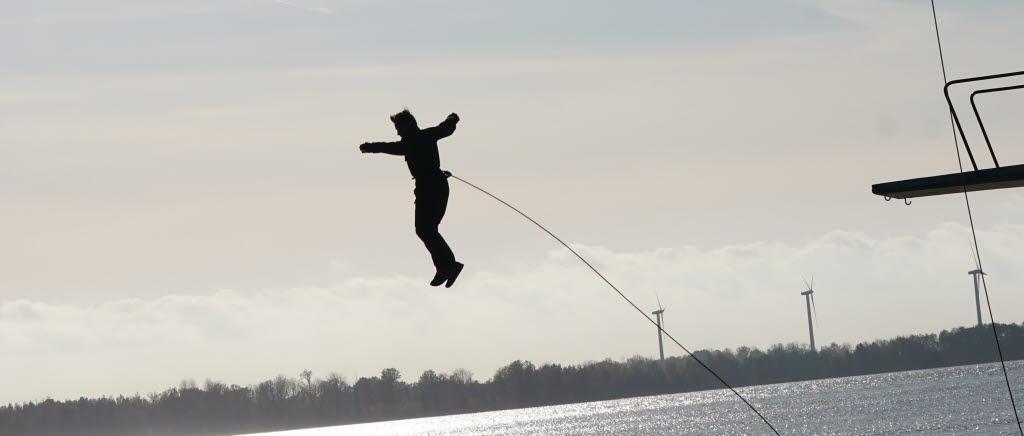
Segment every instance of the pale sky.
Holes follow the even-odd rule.
[[[970,230],[962,195],[888,202],[870,193],[870,184],[957,171],[928,1],[702,1],[226,0],[177,2],[25,0],[0,3],[0,300],[0,403],[154,392],[189,378],[247,385],[282,374],[339,372],[351,382],[395,366],[411,382],[424,370],[470,369],[482,381],[513,359],[566,364],[658,354],[655,330],[557,242],[505,207],[453,179],[450,206],[441,230],[466,268],[453,289],[430,288],[433,267],[412,226],[412,181],[400,157],[359,154],[359,143],[397,139],[387,116],[408,106],[425,127],[456,111],[463,119],[454,135],[440,142],[443,167],[518,206],[575,247],[634,301],[652,311],[660,294],[668,330],[692,350],[808,341],[801,275],[815,277],[818,344],[851,343],[974,324]],[[949,79],[1024,69],[1024,5],[1011,1],[971,2],[970,7],[940,0],[938,9]],[[1004,190],[970,195],[996,320],[1023,322],[1024,191]],[[1021,93],[983,96],[979,102],[1002,165],[1024,163]],[[981,166],[991,166],[976,129],[967,125]]]

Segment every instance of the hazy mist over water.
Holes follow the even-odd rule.
[[[783,435],[891,435],[914,434],[941,435],[996,435],[1017,433],[1002,371],[998,363],[758,386],[738,389]],[[602,435],[609,434],[680,435],[771,434],[771,430],[727,390],[710,391],[511,410],[270,433],[264,435],[295,436],[351,435]],[[1024,360],[1007,363],[1012,386],[1017,389],[1024,384]]]

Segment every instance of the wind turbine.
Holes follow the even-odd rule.
[[[663,372],[666,372],[664,357],[662,336],[663,328],[663,314],[665,310],[662,306],[660,302],[660,297],[658,297],[656,292],[656,297],[658,301],[659,309],[651,313],[657,317],[658,335],[659,348],[660,358],[660,362]]]
[[[810,345],[812,352],[816,352],[814,337],[812,317],[812,306],[814,306],[814,319],[816,319],[816,307],[813,302],[813,275],[811,281],[809,284],[806,279],[802,277],[808,289],[800,294],[806,297],[805,298],[807,305],[807,310],[809,329],[810,341]]]
[[[979,275],[988,275],[980,269],[974,269],[976,270],[969,271],[968,274],[973,276],[974,287],[976,300],[976,306],[977,320],[978,326],[982,326],[983,324],[980,306],[979,285],[980,279]]]

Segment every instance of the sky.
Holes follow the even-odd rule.
[[[0,2],[0,338],[0,403],[157,392],[190,378],[246,385],[308,369],[321,378],[334,371],[352,382],[394,366],[411,382],[423,371],[468,369],[481,381],[512,360],[566,364],[658,354],[655,329],[556,241],[502,205],[456,180],[441,230],[466,268],[452,289],[428,287],[434,269],[412,226],[412,181],[400,157],[359,154],[361,142],[397,140],[388,116],[407,106],[425,127],[456,111],[462,119],[454,135],[440,142],[442,167],[510,202],[573,246],[632,300],[649,312],[664,304],[666,329],[691,350],[808,342],[803,276],[815,283],[818,345],[867,341],[974,325],[972,232],[962,195],[915,199],[910,206],[871,195],[871,183],[958,172],[929,2],[914,0],[701,1],[219,0],[173,2],[49,0]],[[1024,70],[1024,4],[1006,1],[959,3],[939,0],[936,6],[949,79]],[[969,195],[994,316],[998,322],[1024,322],[1024,221],[1024,191],[1000,190]],[[1019,114],[1024,96],[1008,93],[978,98],[1001,165],[1024,163]],[[980,167],[991,167],[975,124],[964,123]],[[952,94],[966,106],[967,89]],[[666,345],[666,356],[684,352]]]

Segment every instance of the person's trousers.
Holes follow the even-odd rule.
[[[429,181],[417,179],[416,187],[414,191],[415,197],[415,230],[417,235],[422,241],[430,253],[433,264],[438,271],[444,271],[454,265],[455,257],[451,249],[439,232],[438,227],[445,214],[449,196],[449,187],[446,179],[441,179],[437,181]]]

